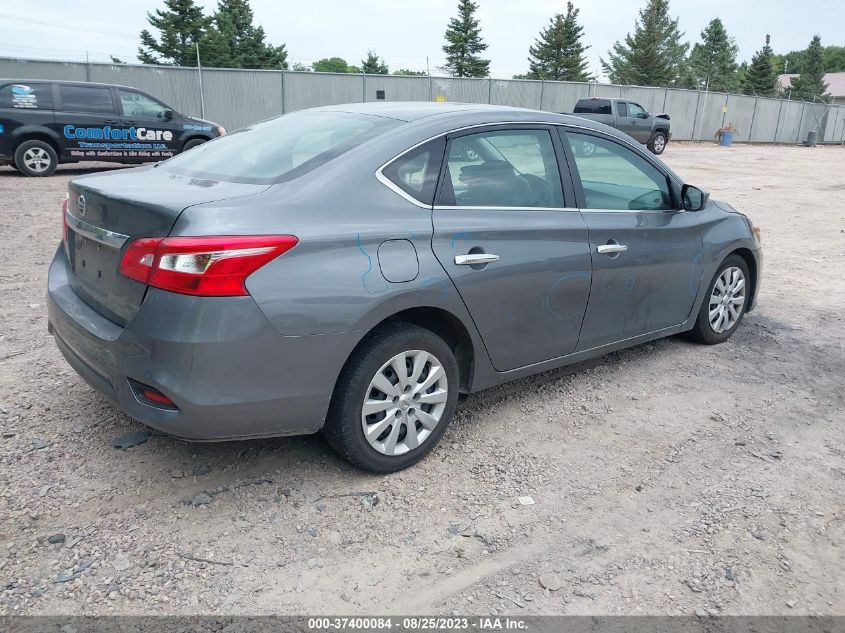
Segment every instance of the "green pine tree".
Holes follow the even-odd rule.
[[[779,89],[776,72],[773,63],[773,53],[769,42],[769,38],[767,34],[765,46],[754,54],[743,81],[742,90],[744,94],[770,97],[777,96]]]
[[[738,48],[733,38],[729,36],[720,18],[714,18],[701,33],[701,42],[694,45],[689,58],[689,68],[696,87],[703,88],[707,86],[710,90],[724,92],[733,92],[738,89],[736,56]]]
[[[811,101],[826,96],[827,86],[824,82],[825,68],[820,37],[815,35],[807,48],[802,65],[800,75],[792,80],[792,94],[793,98]]]
[[[427,76],[427,72],[423,71],[419,71],[408,69],[398,69],[394,71],[393,70],[392,74],[398,76]]]
[[[528,78],[564,81],[587,81],[591,78],[588,72],[588,64],[585,54],[587,47],[582,43],[583,27],[577,21],[579,10],[575,8],[571,2],[567,2],[567,14],[556,14],[550,21],[548,26],[542,30],[534,45],[529,48],[529,69]]]
[[[196,5],[193,0],[164,0],[165,8],[147,14],[148,21],[153,28],[159,30],[160,36],[157,40],[146,28],[140,32],[141,47],[139,47],[138,59],[144,64],[163,64],[183,66],[196,66],[197,60],[196,44],[200,42],[202,54],[202,43],[210,26],[210,19],[203,14],[202,8]]]
[[[686,53],[689,45],[680,41],[684,34],[678,30],[678,19],[672,19],[669,14],[669,0],[648,0],[647,6],[639,11],[639,18],[635,25],[633,35],[627,34],[624,43],[617,41],[608,53],[608,60],[601,59],[602,68],[613,83],[649,86],[664,86],[677,84],[684,70]]]
[[[361,60],[361,69],[364,74],[389,74],[389,70],[387,65],[373,50],[368,51],[366,59]]]
[[[254,14],[248,0],[219,0],[217,10],[212,19],[212,26],[206,39],[207,56],[202,60],[204,65],[209,66],[242,68],[286,69],[288,65],[285,45],[273,46],[266,41],[266,34],[263,27],[254,25]]]
[[[456,77],[485,77],[489,75],[490,60],[484,59],[478,55],[489,47],[481,38],[479,20],[474,16],[479,4],[468,0],[458,0],[458,16],[451,19],[445,34],[446,43],[443,47],[447,59],[444,69]]]

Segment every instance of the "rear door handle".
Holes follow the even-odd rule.
[[[500,256],[489,253],[477,253],[479,254],[455,255],[454,260],[456,265],[475,265],[492,263],[500,260]]]
[[[120,122],[116,119],[107,119],[106,118],[105,123],[113,125],[116,124],[117,124]]]
[[[606,244],[597,246],[597,252],[601,254],[611,254],[624,252],[628,249],[627,245],[619,244]]]

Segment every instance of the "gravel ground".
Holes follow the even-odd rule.
[[[463,402],[442,444],[421,464],[397,475],[375,476],[356,471],[337,458],[320,437],[192,445],[157,434],[127,451],[111,448],[114,437],[144,428],[116,411],[74,374],[48,337],[43,294],[48,265],[60,236],[59,206],[68,178],[88,170],[70,166],[45,179],[24,179],[4,166],[0,172],[0,614],[391,613],[628,614],[845,614],[845,446],[843,322],[845,303],[845,148],[670,145],[664,157],[680,174],[747,212],[762,228],[766,259],[759,306],[726,345],[705,347],[670,338],[474,395]]]

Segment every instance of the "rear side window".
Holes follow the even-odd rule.
[[[401,156],[390,163],[382,170],[382,174],[403,191],[420,202],[427,205],[433,204],[433,200],[445,146],[445,140],[441,138],[429,142]]]
[[[0,88],[0,108],[8,108],[20,110],[47,109],[52,109],[53,105],[52,88],[51,84],[37,83],[29,84],[9,84]]]
[[[547,130],[497,130],[462,136],[452,140],[449,145],[447,167],[439,203],[444,206],[558,208],[563,207],[563,197],[558,165],[551,137]]]
[[[176,173],[203,179],[262,184],[292,180],[314,169],[403,122],[395,119],[334,111],[300,111],[250,126],[201,145],[188,152],[176,156],[161,164],[160,168]]]
[[[100,114],[101,113],[114,113],[115,109],[110,88],[86,86],[68,85],[59,84],[59,90],[62,111]]]
[[[592,98],[590,99],[583,99],[578,101],[573,113],[604,114],[612,115],[611,102],[606,99],[600,99]]]
[[[617,115],[620,117],[627,117],[633,115],[629,115],[628,104],[625,102],[617,102]]]

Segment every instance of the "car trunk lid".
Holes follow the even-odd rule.
[[[69,277],[71,287],[88,305],[118,324],[125,325],[139,309],[147,287],[118,273],[121,259],[127,245],[135,239],[146,237],[162,237],[168,235],[183,210],[194,205],[256,194],[266,189],[268,185],[261,185],[205,180],[183,176],[151,167],[91,175],[72,180],[68,188],[68,225],[66,249],[70,266]]]

